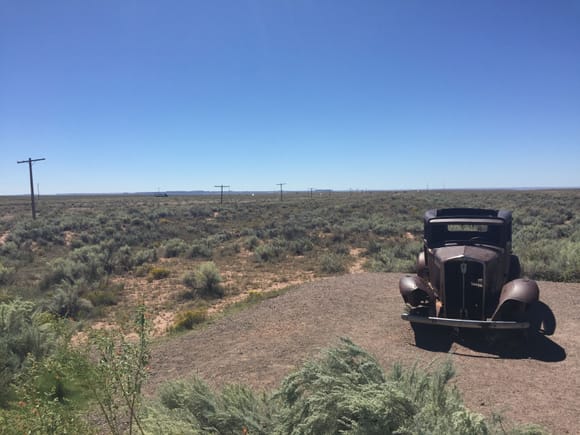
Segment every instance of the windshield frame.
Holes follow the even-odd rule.
[[[466,245],[477,244],[493,246],[504,248],[507,242],[506,231],[506,224],[502,219],[492,218],[483,219],[479,218],[436,218],[429,221],[425,232],[425,242],[429,248],[441,247],[447,245]],[[474,230],[449,230],[453,226],[463,226],[476,228]],[[484,226],[486,231],[481,231]]]

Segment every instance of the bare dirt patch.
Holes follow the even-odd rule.
[[[5,233],[0,234],[0,246],[5,244],[10,233],[9,232],[5,232]]]
[[[411,326],[399,318],[403,306],[398,290],[399,274],[359,273],[319,280],[303,284],[274,299],[266,300],[255,306],[220,319],[201,329],[180,336],[162,339],[153,347],[152,375],[147,388],[150,395],[165,381],[197,374],[212,385],[219,386],[229,383],[244,383],[263,390],[273,390],[289,372],[297,368],[306,360],[317,356],[321,349],[337,344],[339,337],[346,336],[375,355],[387,370],[397,361],[408,365],[416,363],[423,367],[448,358],[452,359],[457,372],[455,380],[470,408],[487,416],[496,411],[515,421],[540,424],[554,433],[576,433],[580,423],[580,363],[579,359],[580,339],[577,332],[580,327],[580,284],[540,282],[542,300],[555,316],[557,325],[553,336],[537,336],[529,347],[524,347],[513,337],[503,337],[499,343],[488,343],[484,336],[475,334],[434,336],[425,347],[417,347]]]
[[[76,234],[74,232],[70,231],[64,231],[63,233],[65,244],[65,245],[70,247],[74,238]]]
[[[363,256],[365,249],[359,248],[354,248],[349,251],[350,256],[354,257],[354,263],[350,266],[349,271],[351,273],[360,273],[364,272],[364,264],[366,260]]]

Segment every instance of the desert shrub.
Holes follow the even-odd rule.
[[[12,240],[7,240],[5,243],[0,245],[0,255],[6,257],[16,256],[18,249],[18,245]]]
[[[350,254],[350,250],[349,246],[345,243],[339,242],[341,243],[334,243],[331,247],[332,251],[336,254],[341,255],[346,255]]]
[[[51,262],[49,271],[42,277],[39,286],[42,290],[46,290],[55,285],[65,282],[72,283],[79,280],[84,280],[89,283],[97,281],[113,272],[113,246],[109,243],[102,243],[94,246],[84,246],[71,252],[66,258],[58,258]]]
[[[342,243],[346,241],[349,233],[348,230],[343,227],[339,226],[334,226],[332,229],[332,234],[331,241],[334,243]]]
[[[53,331],[50,327],[50,319],[38,311],[33,303],[17,299],[7,303],[0,303],[0,407],[5,405],[11,397],[12,386],[15,376],[29,356],[40,358],[48,354],[53,349],[55,340]]]
[[[194,272],[188,272],[183,276],[182,281],[182,283],[187,287],[191,289],[195,289],[196,287],[196,276]]]
[[[66,280],[69,282],[73,282],[75,276],[80,276],[81,274],[82,265],[80,265],[75,262],[62,258],[58,258],[49,264],[50,269],[42,278],[39,284],[41,290],[48,290],[52,285],[59,284]]]
[[[15,393],[18,399],[18,406],[13,406],[8,410],[4,411],[0,410],[0,424],[2,434],[8,435],[27,434],[47,434],[51,435],[80,433],[87,434],[95,433],[80,413],[82,407],[79,403],[79,393],[78,386],[68,371],[66,355],[52,356],[38,360],[32,356],[24,368],[15,387]]]
[[[224,295],[224,291],[221,285],[222,279],[215,263],[211,262],[206,262],[199,265],[193,273],[192,272],[185,274],[182,280],[184,284],[192,290],[192,296],[205,298],[208,297],[221,297]]]
[[[157,266],[155,266],[148,269],[147,277],[148,281],[159,280],[166,278],[170,275],[170,271],[167,269],[163,267]]]
[[[199,258],[210,259],[213,254],[211,246],[208,243],[198,242],[197,243],[193,243],[190,247],[188,251],[187,256],[191,258]]]
[[[393,236],[401,233],[401,228],[400,223],[395,221],[386,219],[384,216],[378,215],[373,215],[370,220],[370,228],[375,235],[384,236]]]
[[[390,241],[381,246],[381,248],[371,256],[370,265],[371,270],[377,272],[402,272],[409,273],[415,271],[416,259],[418,254],[421,250],[422,244],[416,240],[410,240],[401,238],[390,240]]]
[[[244,246],[247,250],[252,251],[259,245],[260,241],[258,237],[254,235],[252,235],[246,239],[244,243]]]
[[[422,370],[416,365],[407,370],[397,364],[387,375],[375,358],[347,339],[342,339],[339,346],[326,350],[319,359],[306,362],[301,368],[286,377],[278,390],[272,394],[257,394],[245,386],[227,386],[217,393],[198,378],[167,383],[160,390],[158,400],[147,409],[143,420],[147,429],[153,433],[211,433],[236,434],[242,433],[263,434],[385,434],[390,433],[413,434],[441,433],[448,434],[530,434],[543,434],[539,428],[525,427],[510,429],[501,421],[494,419],[489,423],[480,415],[466,408],[456,388],[448,384],[454,373],[450,362],[446,361],[433,371]]]
[[[289,224],[285,225],[282,231],[282,236],[287,240],[295,240],[306,237],[307,233],[304,227],[299,224],[294,222]]]
[[[157,254],[155,249],[149,248],[144,248],[146,249],[141,249],[134,251],[133,255],[132,262],[134,266],[139,266],[145,263],[152,263],[157,261]]]
[[[382,245],[376,239],[372,239],[368,241],[368,243],[366,251],[367,255],[371,255],[378,254],[382,249]]]
[[[321,266],[321,271],[328,274],[341,273],[346,271],[346,256],[336,254],[331,252],[326,254],[322,255],[320,262]]]
[[[273,241],[259,246],[254,249],[254,258],[259,262],[269,262],[274,261],[280,259],[283,255],[286,249],[286,247],[283,241],[276,239]]]
[[[193,217],[199,217],[204,218],[209,217],[213,215],[213,211],[211,207],[207,206],[194,206],[196,207],[192,207],[188,210],[188,214]]]
[[[223,243],[229,240],[231,240],[232,236],[230,233],[226,232],[221,232],[214,234],[206,238],[206,243],[211,246],[215,246]]]
[[[283,433],[297,432],[302,433],[363,433],[367,434],[400,433],[486,433],[486,427],[482,416],[472,413],[464,407],[455,389],[446,386],[453,373],[449,363],[434,373],[422,372],[415,368],[405,373],[398,365],[388,377],[374,358],[348,340],[344,339],[340,347],[328,350],[320,361],[306,363],[302,369],[290,375],[284,381],[278,395],[284,404],[280,418],[280,428]]]
[[[14,269],[9,267],[4,266],[1,262],[0,265],[0,286],[5,285],[11,282],[14,273]]]
[[[174,238],[169,240],[168,240],[161,245],[160,250],[160,256],[164,258],[169,258],[181,256],[187,252],[189,247],[187,243],[183,240],[178,238]]]
[[[410,273],[415,271],[415,266],[416,260],[409,258],[404,259],[398,258],[390,251],[383,250],[372,257],[369,263],[370,270],[376,272],[399,272]]]
[[[80,291],[78,286],[68,285],[64,285],[56,290],[48,305],[48,310],[53,313],[59,316],[64,317],[76,318],[89,316],[93,308],[91,301],[80,296]]]
[[[178,381],[165,384],[160,391],[158,403],[148,409],[144,420],[147,428],[156,434],[175,433],[194,434],[203,432],[208,433],[218,433],[226,435],[236,435],[242,433],[265,435],[273,433],[273,408],[266,395],[255,394],[250,388],[243,386],[227,386],[219,393],[215,393],[202,381],[198,377],[187,381]],[[166,432],[169,427],[171,432]]]
[[[569,240],[542,240],[527,244],[526,248],[521,250],[520,260],[523,266],[524,275],[536,279],[542,279],[554,281],[580,281],[580,243]]]
[[[142,388],[148,373],[147,368],[150,357],[149,325],[146,319],[145,310],[142,305],[137,311],[132,331],[138,337],[137,341],[126,337],[126,331],[116,329],[110,330],[90,331],[87,345],[77,349],[72,349],[72,368],[79,376],[80,385],[89,395],[91,399],[97,403],[103,422],[112,434],[143,432],[141,421],[140,410],[143,399]]]
[[[294,255],[303,255],[308,252],[313,250],[314,244],[310,240],[303,238],[300,239],[289,241],[287,250]]]
[[[96,307],[108,306],[117,305],[119,298],[119,292],[117,286],[112,286],[114,287],[101,288],[91,291],[87,293],[86,298],[90,301],[92,305]]]
[[[113,262],[115,270],[120,272],[124,272],[132,270],[135,265],[134,258],[131,247],[127,245],[124,245],[117,249],[115,253],[114,252]]]
[[[176,314],[173,324],[172,330],[175,331],[190,330],[196,325],[200,324],[206,321],[208,317],[207,308],[202,307],[191,310],[182,311]]]

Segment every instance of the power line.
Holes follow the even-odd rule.
[[[221,189],[220,200],[220,204],[223,204],[223,192],[224,188],[228,188],[231,186],[227,185],[216,185],[213,187],[219,187]]]
[[[46,160],[45,158],[33,159],[29,158],[28,160],[18,161],[17,160],[17,164],[27,163],[29,164],[30,184],[31,205],[32,209],[32,218],[35,219],[36,217],[35,201],[34,192],[33,174],[32,169],[32,163],[34,162]]]
[[[288,183],[277,183],[276,185],[280,186],[280,201],[284,200],[283,199],[283,188],[282,186]]]

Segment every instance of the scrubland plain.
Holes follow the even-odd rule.
[[[353,274],[376,272],[381,276],[412,271],[421,245],[423,212],[429,208],[452,207],[508,208],[514,212],[514,252],[519,255],[525,275],[543,281],[580,282],[580,190],[547,191],[448,191],[287,193],[282,202],[277,194],[227,195],[222,205],[218,196],[56,196],[39,198],[37,220],[30,219],[29,197],[0,197],[0,391],[1,421],[26,430],[25,413],[32,404],[46,414],[38,424],[47,433],[51,423],[62,428],[65,420],[78,430],[80,411],[98,416],[84,429],[105,428],[111,432],[155,432],[150,421],[166,421],[160,415],[170,416],[168,396],[185,392],[159,393],[161,381],[177,378],[166,374],[206,373],[215,387],[240,377],[256,388],[272,388],[320,348],[334,344],[322,329],[319,334],[309,326],[335,314],[331,311],[314,318],[297,319],[295,329],[306,328],[302,340],[316,345],[279,347],[265,339],[247,343],[251,347],[270,343],[268,364],[281,369],[273,374],[256,366],[249,377],[219,370],[231,366],[233,343],[221,342],[212,329],[236,319],[238,310],[254,310],[280,295],[294,302],[278,314],[280,319],[302,302],[335,307],[331,289],[321,301],[309,300],[309,295],[320,298],[315,288],[336,281],[335,288],[343,288]],[[224,433],[239,433],[244,427],[252,433],[287,433],[298,424],[296,403],[286,402],[286,414],[278,417],[249,390],[214,393],[200,382],[195,393],[214,401],[212,414],[229,415],[228,425],[218,418],[192,416],[191,433],[213,427]],[[382,390],[389,375],[376,372],[373,378],[386,402],[367,403],[366,411],[341,410],[318,409],[320,425],[331,424],[320,415],[343,417],[337,430],[367,431],[361,415],[373,407],[403,406],[397,428],[411,428],[432,417],[412,411],[418,404],[401,404]],[[362,290],[353,281],[352,296],[358,303],[348,304],[346,291],[337,292],[344,324],[364,323],[364,311],[373,303],[365,292],[383,292],[399,296],[395,285]],[[80,383],[72,373],[93,373],[96,380],[105,381],[108,371],[124,367],[127,377],[108,387],[110,394],[94,402],[86,392],[97,387]],[[555,341],[551,350],[561,356],[550,362],[578,368],[576,340],[563,347]],[[243,396],[253,404],[255,423],[232,417],[236,412],[224,405]],[[374,351],[383,367],[393,362],[380,352],[381,333],[371,340],[356,335],[355,341]],[[517,421],[536,421],[559,433],[574,421],[570,415],[555,425],[553,417],[523,419],[516,414]],[[460,424],[476,428],[503,426],[501,422],[480,422],[478,415],[465,410]],[[351,343],[344,343],[332,351],[349,360],[354,352],[363,362],[371,357]],[[410,362],[402,348],[408,344],[390,340],[388,321],[383,336],[405,363]],[[142,386],[152,395],[161,394],[162,406],[142,406]],[[100,366],[87,355],[79,355],[79,348],[91,349],[92,354],[108,355],[109,366]],[[133,392],[122,406],[114,402],[114,388]],[[421,381],[447,383],[444,369]],[[343,373],[334,373],[335,377],[360,375],[360,366],[351,366]],[[132,335],[123,330],[138,312],[138,328]],[[258,360],[238,355],[249,363],[238,367],[247,374]],[[457,415],[462,409],[458,400],[454,406],[439,412]],[[409,353],[421,361],[433,348]],[[203,344],[204,334],[211,334],[215,349]],[[226,361],[215,360],[211,353],[219,348]],[[349,329],[330,328],[336,334],[349,335]],[[471,399],[468,406],[484,413]],[[299,291],[301,300],[286,297]],[[244,327],[232,325],[229,334]],[[288,337],[297,332],[287,325]],[[174,433],[184,432],[184,427],[177,425]],[[466,381],[458,386],[471,391]],[[200,358],[187,358],[188,350]]]

